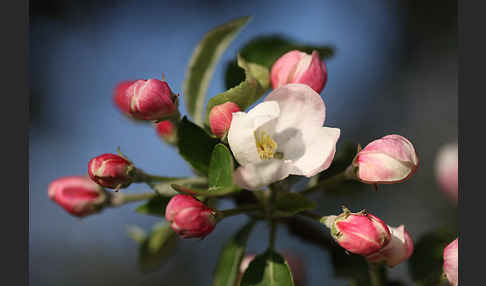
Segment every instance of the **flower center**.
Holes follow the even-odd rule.
[[[260,132],[259,135],[256,131],[255,134],[255,139],[256,145],[258,152],[259,155],[262,160],[266,159],[270,159],[275,157],[279,157],[280,153],[276,151],[277,147],[277,143],[269,136],[264,132]]]

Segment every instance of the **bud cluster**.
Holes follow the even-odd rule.
[[[343,213],[337,216],[327,216],[322,218],[321,222],[331,229],[331,234],[337,243],[349,252],[365,256],[368,261],[374,263],[384,263],[390,267],[394,267],[409,258],[413,252],[413,241],[403,225],[396,227],[389,226],[382,220],[364,210],[357,213],[351,213],[347,208],[343,207]]]

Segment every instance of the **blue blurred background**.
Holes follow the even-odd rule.
[[[174,149],[162,143],[150,125],[138,124],[128,120],[113,106],[111,98],[114,86],[121,80],[139,78],[160,77],[163,72],[174,92],[180,92],[187,64],[194,48],[204,33],[216,26],[236,17],[252,15],[253,19],[226,51],[216,69],[208,94],[212,96],[224,90],[224,73],[226,64],[246,42],[256,36],[279,33],[308,44],[331,44],[337,48],[335,56],[327,62],[329,74],[328,83],[322,94],[327,106],[326,125],[341,128],[341,140],[364,144],[390,133],[402,134],[413,142],[420,157],[420,169],[413,178],[402,184],[385,186],[377,193],[370,189],[347,196],[315,196],[320,202],[319,213],[335,214],[343,203],[353,210],[368,209],[392,225],[405,224],[414,239],[430,229],[457,220],[457,209],[441,193],[434,179],[434,162],[437,150],[442,144],[457,140],[457,80],[456,1],[397,1],[385,0],[363,1],[255,1],[73,1],[51,0],[47,1],[30,1],[30,33],[31,119],[29,155],[30,193],[30,285],[51,285],[209,285],[221,246],[245,221],[244,216],[223,221],[206,240],[185,240],[178,245],[177,254],[157,272],[142,274],[137,267],[137,244],[127,236],[126,226],[136,224],[148,230],[160,219],[132,212],[136,204],[106,211],[80,220],[70,216],[47,198],[47,185],[60,176],[86,173],[89,159],[102,153],[115,152],[118,147],[139,166],[149,172],[170,176],[191,175],[191,170]],[[276,247],[302,256],[307,269],[308,285],[348,285],[347,281],[334,276],[329,256],[318,248],[303,243],[280,229]],[[265,249],[268,234],[265,225],[259,225],[249,240],[248,252],[259,253]],[[403,263],[390,271],[390,276],[408,284],[407,265]],[[128,190],[143,191],[144,185],[132,185]]]

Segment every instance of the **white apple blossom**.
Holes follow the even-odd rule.
[[[279,87],[269,94],[263,102],[257,105],[248,112],[234,112],[228,135],[228,141],[233,154],[240,165],[234,173],[235,181],[240,187],[251,190],[255,190],[263,187],[292,175],[313,176],[329,167],[334,157],[337,141],[340,135],[340,129],[335,128],[323,127],[325,119],[325,105],[320,95],[307,85],[301,84],[290,84]]]

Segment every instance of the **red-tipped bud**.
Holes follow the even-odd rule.
[[[450,199],[457,203],[458,197],[458,144],[456,143],[443,145],[437,154],[435,170],[436,174],[436,178],[438,182],[441,189]]]
[[[69,213],[74,216],[83,217],[100,211],[107,197],[103,188],[88,178],[83,176],[70,176],[68,177],[64,177],[57,179],[50,184],[48,188],[48,194],[49,198],[61,206]]]
[[[158,135],[169,144],[173,144],[176,142],[177,138],[177,132],[175,127],[173,123],[169,120],[164,120],[166,121],[162,121],[155,124],[155,128]]]
[[[443,257],[444,261],[443,268],[444,273],[451,286],[457,286],[458,284],[458,238],[457,238],[446,246],[443,253]]]
[[[126,115],[130,116],[130,98],[127,93],[127,89],[136,81],[133,80],[126,80],[128,81],[123,81],[118,84],[115,88],[113,94],[113,100],[116,106]]]
[[[292,83],[299,83],[308,85],[318,93],[321,93],[327,81],[327,69],[325,63],[320,60],[319,55],[317,51],[313,51],[311,55],[301,52],[296,49],[285,54],[276,61],[271,70],[271,78],[273,89],[276,89],[281,86]]]
[[[419,161],[414,148],[411,142],[405,138],[399,135],[388,135],[370,143],[358,153],[352,164],[357,167],[356,177],[362,182],[372,184],[389,184],[403,182],[414,174],[418,167]]]
[[[91,179],[102,186],[109,188],[123,188],[129,186],[132,182],[132,178],[131,173],[134,168],[133,164],[129,161],[120,156],[114,154],[106,153],[91,159],[88,165],[88,172]]]
[[[400,227],[395,227],[387,226],[391,234],[391,239],[389,243],[384,247],[378,251],[367,256],[367,260],[374,263],[385,262],[389,267],[393,267],[401,263],[409,258],[412,254],[414,249],[413,242],[412,238],[405,229],[403,225],[398,226]]]
[[[198,200],[191,196],[187,195],[180,195],[173,196],[166,208],[165,218],[171,223],[171,228],[180,236],[184,238],[204,237],[213,231],[216,224],[216,212],[212,209],[208,207]]]
[[[129,99],[129,112],[132,117],[142,120],[163,120],[172,115],[177,111],[177,96],[173,94],[168,85],[167,82],[156,79],[150,79],[148,80],[137,80],[136,82],[129,86],[126,92]]]
[[[338,244],[350,252],[362,255],[368,255],[377,251],[388,244],[391,239],[391,234],[386,224],[379,218],[365,211],[362,211],[358,213],[352,213],[347,209],[343,207],[343,213],[338,216],[331,216],[325,217],[320,221],[331,229],[331,234]]]
[[[237,104],[231,102],[227,102],[222,104],[215,106],[211,109],[209,116],[209,121],[211,130],[213,134],[220,138],[224,137],[228,131],[230,127],[233,113],[241,111]]]

